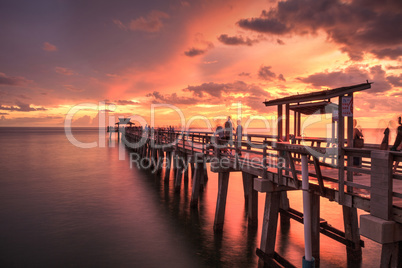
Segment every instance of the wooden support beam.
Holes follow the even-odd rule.
[[[383,268],[398,267],[402,267],[402,241],[397,242],[382,244],[381,258],[380,267]]]
[[[297,189],[298,187],[299,189],[299,182],[297,176],[297,172],[295,167],[294,160],[290,151],[286,151],[287,156],[289,165],[290,165],[291,173],[292,171],[292,176],[294,183]]]
[[[325,189],[322,175],[321,170],[319,163],[319,159],[313,156],[313,161],[317,177],[318,182],[319,184],[320,192],[322,196],[325,196]]]
[[[285,128],[285,141],[289,141],[290,131],[290,111],[289,107],[290,105],[289,103],[284,106],[286,107],[285,110],[286,115]]]
[[[223,229],[224,219],[226,204],[227,195],[229,178],[229,172],[219,172],[218,179],[218,193],[216,207],[214,225],[214,231],[217,232],[221,232]]]
[[[294,118],[293,122],[294,124],[293,129],[293,133],[296,138],[297,134],[297,113],[298,112],[294,111]]]
[[[172,152],[170,151],[166,151],[166,160],[165,177],[165,181],[168,181],[169,180],[172,161]]]
[[[266,194],[265,207],[264,212],[264,216],[262,226],[260,247],[261,251],[270,256],[273,256],[275,251],[275,247],[277,228],[278,216],[280,200],[280,192],[272,192]],[[264,260],[259,259],[258,265],[260,268],[264,267]]]
[[[187,155],[186,152],[183,156],[183,163],[182,161],[184,168],[183,166],[184,170],[184,181],[187,182],[188,182],[189,174],[189,160]]]
[[[278,115],[277,122],[277,134],[278,132],[277,140],[280,141],[283,139],[283,135],[282,128],[283,130],[283,125],[282,116],[283,118],[282,109],[282,105],[278,105],[277,110]]]
[[[284,191],[280,193],[280,209],[281,211],[285,211],[289,210],[290,206],[288,196],[287,198],[287,193],[288,192]],[[281,230],[289,230],[290,226],[290,217],[285,213],[280,213],[280,222]]]
[[[319,266],[320,256],[320,196],[310,192],[310,197],[311,201],[310,206],[311,204],[311,232],[312,250],[312,254],[315,259],[315,263]]]
[[[297,136],[301,136],[301,114],[302,113],[298,112],[298,121],[297,132]]]
[[[296,268],[296,267],[276,252],[275,251],[273,255],[269,255],[263,252],[261,249],[257,248],[256,251],[256,255],[266,263],[268,267],[274,267],[285,268],[283,267],[290,268]]]
[[[183,158],[179,156],[178,158],[177,156],[177,164],[176,162],[177,168],[177,173],[175,179],[175,192],[180,192],[182,179],[184,170],[182,160],[183,162]]]
[[[250,181],[248,178],[249,173],[243,172],[242,173],[242,178],[244,194],[245,206],[248,207],[248,196],[249,192],[248,189],[249,189],[248,185]]]
[[[254,188],[254,178],[256,178],[256,176],[251,174],[247,174],[248,180],[248,185],[247,183],[248,189],[248,207],[247,211],[248,217],[248,225],[253,227],[257,227],[258,225],[258,193]]]
[[[339,107],[338,112],[339,116],[338,121],[338,167],[339,189],[339,202],[340,204],[344,204],[345,202],[344,185],[344,153],[343,149],[344,145],[344,117],[342,111],[342,104],[343,96],[339,96]]]
[[[342,206],[343,210],[344,225],[345,233],[345,239],[352,241],[352,245],[346,246],[347,252],[347,259],[349,263],[356,265],[361,263],[362,257],[362,250],[360,244],[360,236],[358,222],[357,208],[351,208],[344,205]]]
[[[192,188],[192,192],[190,204],[191,207],[197,207],[200,190],[201,182],[203,178],[204,174],[204,164],[203,157],[204,156],[196,154],[195,168],[194,175],[192,181],[193,185]]]
[[[353,129],[354,131],[353,122],[353,113],[352,116],[348,116],[347,119],[347,147],[351,148],[354,146],[353,143]],[[347,173],[346,180],[352,182],[353,182],[353,172],[348,170]],[[347,160],[347,167],[352,167],[353,165],[353,157],[349,157],[348,155]],[[353,190],[353,188],[348,186],[347,187],[347,192],[352,192]],[[348,96],[353,98],[353,93],[349,93]]]

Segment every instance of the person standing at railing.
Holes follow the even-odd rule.
[[[353,121],[354,128],[353,131],[353,142],[354,148],[363,148],[364,144],[364,141],[362,131],[357,128],[357,121],[355,118]],[[356,168],[360,168],[362,163],[362,158],[360,157],[353,157],[353,166]],[[354,172],[353,175],[357,176],[361,176],[363,174],[356,172]]]
[[[224,138],[227,142],[227,146],[231,146],[233,143],[233,130],[234,130],[230,115],[228,118],[226,122],[225,123]]]
[[[216,130],[215,131],[213,139],[214,138],[213,144],[216,148],[220,148],[222,146],[219,146],[224,144],[224,130],[220,124],[220,122],[217,122]]]
[[[237,148],[237,152],[240,157],[241,155],[242,138],[243,134],[243,128],[241,124],[241,120],[237,120],[236,136]]]
[[[402,126],[401,117],[399,117],[398,120],[399,125],[397,129],[397,134],[394,144],[391,148],[390,150],[393,151],[397,151],[398,148],[402,141]]]
[[[399,117],[398,120],[399,125],[397,129],[397,135],[394,144],[391,148],[390,150],[393,151],[401,151],[402,149],[402,126],[401,117]],[[393,171],[396,172],[396,170],[399,164],[399,161],[396,161],[394,166]]]

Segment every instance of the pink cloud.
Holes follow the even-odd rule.
[[[61,67],[56,67],[55,70],[58,74],[66,75],[68,76],[77,74],[72,70],[67,68]]]
[[[166,19],[170,17],[168,14],[161,11],[155,10],[153,10],[145,17],[142,16],[135,19],[131,20],[131,22],[125,25],[124,23],[119,20],[115,20],[113,21],[119,28],[124,29],[129,29],[133,31],[157,32],[160,31],[163,26],[163,22],[162,19]]]
[[[51,52],[56,51],[58,50],[56,46],[47,42],[44,42],[42,48],[44,51],[48,51]]]

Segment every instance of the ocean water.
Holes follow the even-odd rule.
[[[231,173],[230,178],[223,234],[216,235],[213,231],[213,225],[218,186],[216,174],[209,172],[209,179],[205,189],[201,194],[198,210],[190,209],[191,181],[183,183],[180,194],[174,194],[172,178],[167,182],[148,171],[138,169],[135,165],[130,167],[129,152],[119,147],[114,133],[111,140],[99,140],[99,132],[95,129],[75,129],[73,133],[75,138],[81,142],[97,142],[98,146],[91,148],[80,148],[69,142],[63,128],[0,128],[0,246],[0,267],[257,267],[255,249],[259,246],[265,195],[259,193],[259,219],[258,228],[248,228],[240,173]],[[291,220],[291,230],[278,229],[276,250],[296,266],[301,267],[301,259],[304,254],[303,225]],[[345,246],[321,235],[321,267],[347,267]],[[335,203],[321,198],[321,217],[337,228],[343,229],[342,208]],[[379,267],[381,245],[364,238],[365,244],[362,267]],[[289,192],[290,206],[302,211],[301,192]]]

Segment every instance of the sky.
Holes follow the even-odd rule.
[[[245,1],[241,0],[117,0],[113,1],[97,0],[1,0],[0,5],[0,126],[63,126],[69,117],[75,126],[97,126],[100,118],[106,117],[107,124],[113,124],[118,116],[132,116],[134,121],[163,126],[179,124],[182,117],[189,126],[206,127],[202,118],[215,119],[231,115],[234,119],[269,118],[275,115],[275,109],[265,107],[262,101],[299,94],[373,81],[371,89],[354,95],[354,114],[362,128],[382,127],[402,114],[402,1],[398,0],[288,0],[284,1],[264,0]]]

